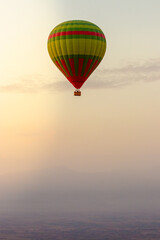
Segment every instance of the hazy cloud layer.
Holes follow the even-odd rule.
[[[45,88],[46,83],[49,84],[51,80],[50,80],[48,76],[46,80],[46,77],[44,75],[35,73],[36,74],[26,74],[25,76],[19,77],[16,82],[14,79],[13,83],[9,82],[11,83],[4,85],[0,85],[0,92],[24,92],[38,92],[43,89]]]
[[[121,211],[134,212],[140,209],[146,211],[157,211],[159,208],[159,203],[160,195],[159,186],[160,178],[157,172],[153,174],[152,169],[145,174],[130,172],[126,173],[114,171],[111,173],[91,173],[77,172],[66,169],[52,169],[39,174],[35,174],[34,179],[32,178],[16,190],[16,186],[12,186],[12,190],[8,193],[7,190],[1,191],[0,200],[1,205],[0,210],[1,212],[1,208],[14,209],[18,212],[24,210],[28,211],[28,209],[34,211],[38,209],[39,212],[44,210],[48,212],[53,211],[61,212],[72,211],[70,212],[79,211]],[[148,179],[148,173],[150,177]]]
[[[120,68],[106,69],[101,70],[97,69],[92,78],[87,83],[84,88],[94,89],[109,88],[122,87],[140,81],[148,82],[160,80],[160,59],[155,60],[151,60],[142,64],[135,63],[126,65],[126,66]],[[62,80],[62,77],[59,81],[55,81],[50,75],[50,77],[39,74],[35,74],[31,75],[27,75],[22,77],[16,82],[6,85],[0,85],[0,92],[35,92],[44,90],[47,91],[58,91],[66,90],[70,89],[70,84],[66,81]]]
[[[88,81],[88,84],[87,84],[89,88],[105,88],[122,87],[127,85],[132,84],[135,82],[141,81],[148,82],[153,81],[160,80],[160,59],[156,60],[152,60],[142,64],[135,64],[137,63],[130,64],[120,68],[109,69],[97,70],[94,79],[94,81]]]

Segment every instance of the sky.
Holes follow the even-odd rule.
[[[0,210],[9,207],[14,208],[16,204],[22,208],[42,208],[47,209],[105,211],[112,209],[112,211],[158,210],[160,194],[159,190],[160,178],[158,170],[160,166],[160,151],[159,147],[160,139],[160,49],[159,44],[160,40],[159,15],[160,4],[159,0],[132,1],[128,0],[96,0],[92,1],[54,0],[8,0],[4,1],[0,0],[0,27],[1,31],[0,46],[0,162]],[[88,20],[98,25],[104,32],[107,42],[107,49],[105,57],[97,69],[82,87],[82,95],[79,99],[73,96],[74,89],[53,64],[47,51],[47,38],[52,29],[61,22],[73,19]]]

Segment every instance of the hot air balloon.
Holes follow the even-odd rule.
[[[81,96],[80,89],[84,83],[88,78],[91,74],[97,67],[103,58],[106,50],[106,39],[104,34],[100,28],[96,25],[90,22],[82,20],[70,20],[72,21],[67,21],[60,24],[55,27],[51,32],[48,38],[48,51],[51,58],[54,63],[76,89],[74,92],[74,96]]]

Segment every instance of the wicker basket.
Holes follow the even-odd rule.
[[[74,90],[74,96],[81,96],[81,92],[76,90],[75,92]]]

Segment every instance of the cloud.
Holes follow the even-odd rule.
[[[27,93],[38,92],[44,90],[48,84],[52,81],[52,79],[41,74],[33,73],[35,74],[27,74],[23,76],[17,78],[19,79],[15,80],[17,81],[13,80],[13,83],[10,83],[6,85],[5,84],[1,85],[0,86],[0,92],[10,92]]]
[[[133,63],[135,64],[129,64],[123,67],[119,68],[108,69],[98,70],[96,72],[93,81],[88,81],[88,88],[108,88],[121,87],[132,84],[136,82],[141,82],[139,81],[148,82],[160,80],[160,59],[156,60],[152,60],[141,64]]]
[[[91,79],[89,79],[85,85],[85,88],[89,89],[116,88],[123,87],[140,81],[147,82],[155,81],[160,80],[160,59],[154,59],[149,61],[142,64],[135,63],[129,64],[125,66],[120,68],[116,68],[108,69],[106,68],[101,70],[97,69]],[[70,89],[70,84],[68,81],[62,80],[62,78],[58,81],[52,81],[54,80],[52,76],[47,76],[40,74],[35,74],[29,75],[30,74],[20,77],[18,81],[11,84],[5,85],[0,85],[0,92],[28,92],[51,91],[65,91]]]

